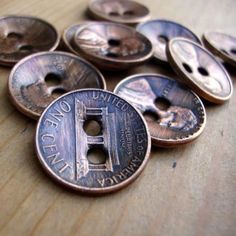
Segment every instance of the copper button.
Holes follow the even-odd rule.
[[[91,22],[87,21],[86,22],[78,23],[75,24],[70,26],[64,30],[62,37],[63,43],[63,47],[64,45],[65,49],[75,54],[79,55],[77,50],[76,49],[74,42],[74,37],[76,32],[87,24]]]
[[[55,49],[58,45],[60,40],[59,35],[55,28],[50,24],[40,19],[35,17],[25,16],[15,16],[14,15],[10,16],[0,17],[0,64],[9,66],[13,65],[20,60],[26,56],[41,51],[51,51]]]
[[[152,43],[154,48],[154,58],[162,62],[168,62],[166,54],[166,47],[168,42],[172,39],[176,37],[181,37],[189,39],[200,44],[202,44],[200,40],[194,33],[184,26],[175,22],[170,21],[166,20],[161,20],[155,19],[157,20],[151,20],[137,26],[137,30],[144,35],[149,38],[149,39]]]
[[[13,102],[19,110],[28,116],[37,119],[48,105],[56,98],[64,93],[75,89],[88,88],[100,88],[104,89],[106,87],[104,79],[100,72],[88,62],[72,54],[54,51],[56,52],[44,52],[35,54],[27,57],[16,64],[11,73],[9,79],[9,91]]]
[[[146,119],[152,139],[154,145],[165,147],[173,147],[178,145],[187,143],[197,138],[202,132],[205,126],[206,120],[206,115],[204,106],[198,96],[186,87],[175,81],[162,75],[154,74],[138,74],[121,81],[113,91],[118,95],[130,102],[137,108],[139,109]]]
[[[94,18],[100,20],[112,21],[113,22],[127,24],[135,24],[146,21],[150,18],[150,13],[148,9],[148,8],[141,4],[134,1],[126,0],[118,0],[114,1],[108,0],[91,0],[89,4],[89,11]]]
[[[137,32],[132,28],[124,25],[113,23],[97,22],[99,23],[92,23],[85,26],[76,33],[74,39],[77,49],[79,53],[99,67],[105,69],[116,70],[125,69],[132,66],[143,63],[149,59],[152,55],[152,45],[150,41],[144,36]]]
[[[136,179],[145,167],[150,153],[151,141],[149,133],[147,129],[146,123],[139,112],[131,105],[123,99],[112,93],[102,90],[87,89],[72,92],[62,96],[48,106],[40,118],[37,126],[36,137],[36,148],[39,159],[44,168],[55,180],[64,185],[78,191],[94,194],[99,194],[116,191],[122,188]],[[93,126],[97,128],[92,130],[88,126]]]
[[[167,54],[171,65],[178,75],[180,80],[185,83],[189,86],[197,93],[204,98],[214,103],[222,103],[230,98],[232,94],[233,90],[231,79],[221,63],[218,62],[212,54],[198,44],[188,40],[179,38],[177,38],[170,41],[167,48]]]
[[[223,60],[228,63],[234,66],[236,66],[236,37],[222,33],[218,32],[208,32],[204,34],[203,38],[206,46],[214,55],[218,56]]]

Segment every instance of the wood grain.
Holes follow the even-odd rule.
[[[118,235],[160,235],[201,236],[205,235],[220,236],[236,236],[236,160],[235,156],[236,134],[235,116],[236,112],[236,91],[233,95],[231,100],[223,105],[218,106],[205,103],[208,117],[205,131],[199,139],[188,145],[174,149],[167,149],[153,148],[148,166],[137,181],[120,192],[102,197],[96,198],[82,196],[57,185],[45,174],[37,160],[34,149],[34,135],[36,123],[22,115],[10,104],[7,92],[7,81],[10,70],[1,66],[0,71],[0,128],[1,132],[0,145],[0,235],[99,235],[103,236]],[[200,0],[196,1],[190,0],[146,0],[145,4],[150,8],[153,17],[164,18],[175,20],[189,27],[200,36],[205,30],[218,29],[236,35],[235,20],[236,0]],[[0,15],[13,14],[31,14],[42,18],[54,24],[60,32],[66,27],[73,23],[87,19],[84,13],[87,5],[87,1],[59,0],[0,0]],[[111,73],[103,73],[111,91],[119,81],[126,76],[139,72],[157,72],[176,77],[170,68],[152,62],[147,65],[137,67],[127,72]],[[227,67],[235,88],[236,70],[231,67]]]

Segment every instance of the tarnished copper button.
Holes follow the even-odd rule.
[[[172,147],[192,141],[200,135],[205,127],[206,119],[206,115],[204,107],[201,101],[197,95],[187,88],[179,83],[169,78],[162,75],[152,74],[138,74],[121,81],[113,91],[118,95],[130,102],[141,111],[147,121],[153,144],[164,147]]]
[[[166,20],[161,20],[155,19],[157,20],[151,20],[137,26],[137,30],[144,35],[149,38],[149,39],[152,43],[154,48],[154,57],[157,59],[162,62],[168,62],[166,54],[166,47],[169,41],[174,38],[177,37],[181,37],[189,39],[200,44],[202,44],[200,40],[195,34],[185,27],[184,26],[174,22]]]
[[[233,90],[231,79],[221,63],[218,62],[212,54],[198,44],[188,40],[179,38],[177,38],[170,41],[167,48],[167,53],[169,61],[173,68],[179,76],[180,80],[189,86],[197,93],[204,98],[214,103],[222,103],[230,98],[232,94]]]
[[[107,69],[116,70],[125,69],[132,66],[143,63],[149,59],[152,55],[152,45],[150,41],[144,36],[139,33],[134,29],[130,27],[124,25],[113,23],[97,22],[99,23],[92,23],[85,26],[75,34],[75,38],[74,39],[77,46],[77,50],[88,60],[92,62],[99,67]]]
[[[145,167],[150,153],[151,141],[146,123],[140,113],[131,105],[125,100],[114,94],[107,91],[99,90],[87,89],[72,92],[60,97],[48,106],[40,118],[37,126],[36,137],[36,148],[39,160],[47,172],[58,182],[78,191],[94,194],[98,194],[116,191],[127,185],[136,179]],[[96,129],[92,131],[88,127],[93,124],[96,124]]]
[[[134,1],[126,0],[118,0],[114,1],[108,0],[91,0],[89,4],[89,11],[94,18],[100,20],[105,20],[114,22],[118,23],[129,24],[135,24],[146,21],[150,18],[150,13],[148,9],[148,8],[141,4]]]
[[[77,31],[83,27],[87,24],[91,22],[87,21],[86,22],[78,23],[75,24],[70,26],[64,30],[62,37],[63,43],[64,44],[63,46],[69,51],[73,53],[78,55],[78,50],[76,50],[76,48],[74,44],[74,37]]]
[[[10,95],[14,104],[18,109],[26,115],[35,119],[39,117],[45,108],[56,98],[66,92],[77,89],[88,88],[100,88],[104,89],[106,87],[104,79],[102,75],[94,66],[82,59],[72,54],[56,51],[54,52],[44,52],[35,54],[27,57],[15,65],[9,77],[9,89]]]
[[[14,15],[10,16],[0,17],[0,64],[9,66],[13,65],[24,57],[37,52],[44,51],[51,51],[55,49],[58,45],[60,40],[59,35],[55,28],[50,24],[40,19],[35,17],[25,16],[15,16]]]
[[[218,56],[223,60],[228,63],[234,66],[236,66],[236,37],[222,33],[218,32],[208,32],[203,35],[204,42],[206,46],[214,55]]]

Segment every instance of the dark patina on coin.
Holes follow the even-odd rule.
[[[154,49],[154,58],[155,58],[162,62],[168,62],[166,54],[166,47],[169,41],[174,38],[177,37],[181,37],[189,39],[197,43],[201,44],[201,42],[199,38],[194,33],[184,26],[178,23],[167,20],[163,20],[157,19],[155,20],[151,20],[141,24],[137,26],[137,31],[138,31],[144,35],[152,42]]]
[[[77,47],[78,52],[82,55],[88,60],[100,68],[113,70],[117,70],[129,68],[129,67],[143,63],[151,57],[153,52],[151,43],[146,37],[139,33],[134,29],[130,27],[124,25],[113,23],[100,22],[96,23],[91,23],[85,26],[75,34],[74,40]]]
[[[87,24],[92,22],[87,21],[86,22],[78,23],[72,25],[65,29],[62,36],[63,44],[64,47],[69,51],[75,54],[79,55],[77,50],[76,49],[74,42],[74,37],[77,31],[86,25]]]
[[[184,39],[180,38],[177,38],[170,41],[167,48],[167,53],[169,61],[173,68],[179,76],[179,79],[190,87],[200,96],[211,102],[216,103],[223,103],[231,97],[233,90],[232,83],[230,78],[227,72],[224,68],[221,63],[217,61],[215,57],[208,51],[201,46],[189,40]]]
[[[58,33],[56,29],[52,25],[45,21],[35,17],[25,16],[11,15],[11,16],[0,17],[0,64],[8,66],[12,66],[13,65],[23,58],[31,54],[42,51],[51,51],[55,50],[59,43],[60,38]]]
[[[153,144],[163,147],[173,147],[178,145],[187,143],[197,138],[202,132],[205,126],[206,120],[206,115],[204,106],[198,96],[190,90],[181,84],[169,78],[162,75],[152,74],[138,74],[121,81],[113,91],[118,95],[130,102],[141,111],[147,121]]]
[[[56,51],[54,52],[44,52],[35,54],[27,57],[15,65],[9,77],[8,85],[11,99],[17,108],[26,115],[32,118],[37,119],[48,105],[56,98],[66,92],[77,89],[88,88],[99,88],[103,89],[106,87],[104,79],[102,75],[96,68],[86,61],[81,58],[69,53]]]
[[[236,66],[236,37],[223,33],[219,32],[207,32],[203,35],[204,43],[209,50],[215,55],[219,57],[224,61],[234,66]]]
[[[137,2],[128,0],[118,0],[114,1],[108,0],[91,0],[89,4],[89,11],[94,18],[100,20],[112,21],[113,22],[125,24],[131,24],[131,25],[146,21],[150,18],[150,13],[147,7]]]
[[[148,159],[151,143],[149,132],[148,133],[146,123],[139,112],[125,100],[114,94],[107,91],[95,89],[86,89],[71,92],[62,96],[49,105],[41,116],[37,126],[36,137],[36,146],[38,158],[45,169],[55,180],[71,188],[85,193],[98,194],[112,192],[120,189],[135,180],[144,168]],[[87,122],[96,122],[99,126],[99,132],[90,134],[86,128]],[[94,153],[95,156],[102,152],[104,155],[105,159],[91,159],[90,153]]]

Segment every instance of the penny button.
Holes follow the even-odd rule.
[[[148,18],[149,20],[150,14],[149,9],[142,4],[134,1],[126,0],[118,0],[114,1],[106,0],[91,0],[89,6],[89,11],[94,18],[96,19],[110,21],[118,23],[128,24],[132,24],[131,25],[146,21]]]

